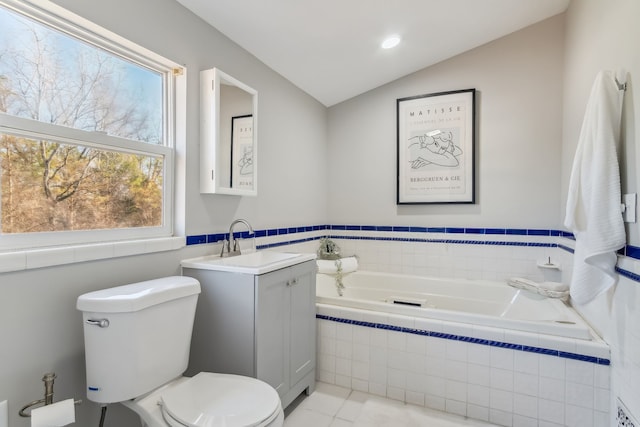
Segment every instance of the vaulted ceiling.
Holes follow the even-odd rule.
[[[570,0],[328,0],[319,1],[299,0],[177,0],[264,63],[326,106],[334,105],[350,98],[565,11]],[[396,48],[384,50],[380,45],[385,38],[394,34],[401,38],[401,42]]]

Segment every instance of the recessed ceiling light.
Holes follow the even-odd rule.
[[[396,35],[389,37],[382,42],[381,47],[384,49],[390,49],[397,46],[400,42],[400,37]]]

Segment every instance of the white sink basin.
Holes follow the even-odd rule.
[[[187,268],[205,269],[212,270],[253,274],[255,275],[262,274],[279,269],[288,267],[296,264],[315,259],[315,254],[287,253],[283,252],[263,251],[259,251],[240,255],[222,258],[218,255],[202,257],[184,260],[181,263],[182,267]]]
[[[215,261],[224,265],[243,267],[252,267],[256,268],[276,262],[279,262],[300,256],[300,254],[294,253],[287,253],[262,251],[260,252],[256,252],[223,258],[219,258]]]

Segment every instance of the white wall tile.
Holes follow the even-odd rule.
[[[576,360],[566,360],[566,381],[589,385],[594,385],[594,364]]]
[[[329,384],[335,384],[335,372],[331,372],[323,370],[319,366],[317,370],[316,368],[316,379],[319,381]]]
[[[579,406],[583,408],[594,409],[594,388],[589,385],[580,384],[567,381],[565,393],[566,393],[566,404],[571,405]]]
[[[27,268],[27,261],[26,252],[6,252],[4,253],[0,253],[0,273],[5,272],[16,271],[23,270]]]
[[[318,336],[318,353],[325,355],[331,355],[335,356],[336,352],[336,340],[328,337],[322,336]]]
[[[594,419],[593,415],[593,411],[587,410],[583,407],[570,405],[568,404],[565,408],[565,425],[568,427],[600,427],[593,424]]]
[[[351,324],[341,323],[337,323],[336,326],[336,338],[340,340],[352,341],[352,335],[353,327]]]
[[[431,395],[427,394],[426,396],[425,394],[425,406],[428,408],[441,411],[445,411],[445,400],[443,396],[435,395]]]
[[[65,248],[50,248],[48,249],[31,250],[27,252],[26,261],[26,268],[30,269],[47,267],[73,263],[75,260],[73,249]],[[127,251],[130,247],[134,254],[139,253],[144,253],[144,244],[132,242],[133,243],[126,243],[119,246],[119,250]],[[129,255],[129,253],[122,254],[114,254],[117,256],[122,256]]]
[[[445,355],[448,360],[461,361],[466,363],[467,359],[467,349],[469,344],[461,341],[445,340]]]
[[[426,390],[427,394],[438,397],[444,398],[446,389],[446,381],[444,378],[431,376],[426,376]]]
[[[445,397],[448,401],[449,399],[461,402],[467,402],[467,384],[461,381],[445,380]]]
[[[538,423],[537,416],[533,418],[523,417],[525,416],[514,414],[513,419],[513,427],[538,427]]]
[[[478,385],[472,384],[468,384],[467,391],[467,401],[472,404],[483,407],[488,408],[490,404],[490,388],[485,386]]]
[[[387,397],[394,400],[403,401],[405,400],[405,390],[402,388],[397,388],[390,385],[387,388]]]
[[[540,420],[539,423],[539,427],[567,427],[562,424],[552,423],[554,422],[549,422],[544,420]]]
[[[369,377],[370,367],[368,363],[364,362],[353,361],[352,364],[351,370],[353,378],[364,381],[368,381]]]
[[[336,334],[336,324],[338,323],[324,320],[319,320],[317,323],[317,329],[320,336],[326,337],[330,337],[335,338]]]
[[[540,420],[547,421],[561,425],[564,425],[565,417],[564,404],[559,402],[544,399],[540,399],[538,403],[539,407],[538,417]]]
[[[351,384],[351,388],[356,391],[363,392],[368,392],[369,388],[369,382],[355,378],[352,378]]]
[[[399,388],[404,389],[407,387],[407,373],[401,369],[387,368],[387,384],[391,387]]]
[[[479,406],[469,403],[467,403],[467,417],[478,420],[487,421],[489,420],[489,407]]]
[[[387,395],[387,388],[385,384],[386,383],[380,383],[370,382],[369,384],[369,388],[368,392],[375,395],[386,397]]]
[[[388,361],[387,363],[389,367],[397,369],[405,370],[408,364],[407,353],[404,351],[396,350],[392,348],[388,348]]]
[[[405,391],[406,403],[420,406],[424,406],[425,402],[425,398],[424,393],[410,391],[409,390]]]
[[[386,364],[384,365],[376,365],[370,364],[369,369],[369,382],[377,384],[387,384],[387,374],[388,372],[386,368]]]
[[[546,356],[541,356],[540,361],[540,370],[539,372],[541,377],[547,377],[556,379],[560,379],[564,380],[566,373],[566,359],[558,357]]]
[[[445,399],[445,411],[459,416],[465,417],[467,414],[466,412],[467,406],[465,402],[463,402],[451,399]]]
[[[439,358],[444,359],[446,354],[446,340],[438,338],[430,337],[426,337],[426,352],[427,356]]]
[[[538,413],[538,400],[536,397],[525,395],[519,393],[515,393],[514,396],[513,410],[514,414],[517,414],[531,418],[536,418]]]
[[[513,425],[513,414],[510,412],[505,412],[497,409],[491,408],[489,412],[489,422],[497,424],[501,426],[510,427]]]
[[[539,362],[540,356],[535,353],[520,351],[516,351],[514,355],[514,371],[519,372],[526,373],[534,375],[538,375],[539,371]]]
[[[402,351],[406,350],[407,334],[402,332],[394,331],[388,331],[387,338],[387,345],[389,349],[398,350]]]
[[[608,411],[594,411],[594,427],[605,426],[609,425],[610,421],[612,417],[610,415]]]
[[[445,374],[446,365],[444,357],[436,357],[426,356],[425,363],[425,370],[426,374],[433,376],[439,377],[443,377]]]
[[[468,366],[466,362],[462,362],[454,360],[447,359],[445,362],[445,370],[444,372],[445,378],[461,382],[467,382],[467,368]]]
[[[427,392],[427,376],[423,374],[416,374],[412,373],[406,376],[406,390],[410,391],[423,394]]]
[[[490,394],[490,408],[510,413],[513,411],[513,393],[508,391],[499,390],[491,389]]]
[[[426,365],[425,361],[426,357],[422,354],[410,353],[406,353],[406,367],[408,371],[417,374],[422,374],[426,372]]]
[[[565,384],[564,380],[544,377],[540,377],[539,382],[539,396],[545,399],[557,402],[564,402],[566,394],[565,393]]]
[[[351,359],[347,359],[339,357],[336,357],[336,361],[335,368],[336,375],[339,375],[351,377],[351,371],[352,363]]]
[[[514,374],[513,370],[505,369],[491,368],[491,388],[496,389],[508,391],[513,391],[514,383]]]
[[[362,327],[358,327],[353,329],[353,337],[354,343],[362,344],[366,344],[368,346],[370,338],[370,329],[372,328]]]
[[[354,341],[352,349],[353,360],[360,362],[370,362],[370,351],[371,347],[367,345],[358,343]]]
[[[539,378],[537,375],[529,374],[521,372],[514,372],[514,390],[519,393],[531,396],[538,396],[539,389]]]
[[[369,336],[370,338],[370,344],[374,347],[387,348],[387,331],[382,329],[372,329]]]
[[[392,331],[318,320],[318,378],[326,381],[398,400],[452,412],[461,411],[478,419],[494,418],[492,422],[501,425],[531,425],[531,421],[540,416],[540,425],[563,425],[566,419],[574,423],[581,418],[571,408],[578,407],[594,414],[596,408],[603,418],[608,412],[609,367],[559,357]],[[492,328],[486,328],[484,333],[493,333]]]
[[[424,338],[424,336],[412,334],[408,334],[406,340],[406,350],[410,353],[414,353],[420,355],[426,355],[426,341]]]
[[[485,386],[489,386],[491,382],[491,368],[488,366],[469,364],[467,370],[468,383],[473,384]]]
[[[470,364],[476,364],[490,366],[491,364],[491,347],[484,345],[470,345],[468,349],[467,356],[468,360]]]
[[[514,352],[515,351],[497,347],[491,347],[491,366],[494,367],[504,369],[513,370],[514,366]]]
[[[336,351],[335,353],[337,357],[351,359],[352,357],[352,351],[353,347],[351,341],[346,341],[337,339],[335,340],[336,344]]]
[[[336,373],[335,378],[335,382],[334,384],[340,387],[351,389],[352,384],[351,377],[349,376],[341,375],[338,373]]]

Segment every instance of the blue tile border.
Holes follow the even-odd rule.
[[[511,235],[534,236],[572,236],[571,233],[556,230],[536,229],[481,228],[449,227],[394,226],[354,225],[339,224],[334,225],[322,225],[291,227],[260,230],[255,230],[256,237],[261,237],[279,235],[283,235],[322,230],[357,231],[400,232],[419,233],[433,233],[477,235]],[[227,237],[227,233],[217,233],[215,234],[187,236],[187,245],[201,244],[206,243],[214,243],[222,240]],[[234,233],[234,236],[245,237],[250,234],[246,231]],[[640,259],[640,248],[636,248],[638,259]],[[202,241],[202,236],[207,236],[206,241]],[[403,238],[396,238],[400,240],[410,240]],[[338,238],[344,238],[344,236],[335,236]],[[449,242],[449,240],[442,240],[442,242]],[[417,241],[424,241],[423,238]]]
[[[316,231],[327,231],[326,237],[334,239],[357,240],[394,241],[426,243],[468,244],[479,245],[503,246],[538,247],[559,248],[573,254],[574,250],[570,247],[559,243],[524,241],[476,240],[459,238],[463,235],[470,236],[482,235],[503,236],[560,237],[575,240],[574,235],[567,231],[547,229],[532,229],[441,227],[355,225],[339,224],[335,225],[321,224],[319,225],[277,228],[271,229],[255,230],[255,237],[280,236],[292,236],[298,233]],[[331,230],[342,231],[370,231],[400,233],[415,233],[421,237],[369,236],[344,236],[330,234]],[[227,238],[227,233],[194,235],[186,236],[186,245],[210,244],[220,242]],[[256,249],[267,249],[316,240],[321,237],[293,239],[271,244],[258,245]],[[619,251],[619,254],[633,259],[640,260],[640,247],[628,245]],[[620,268],[616,268],[619,274],[636,282],[640,282],[640,275]],[[458,237],[453,239],[431,238],[422,235],[435,234],[449,234]],[[235,237],[249,238],[248,231],[234,233]]]
[[[577,360],[606,366],[610,365],[610,360],[608,359],[562,351],[543,348],[477,338],[412,328],[401,327],[380,323],[367,322],[324,315],[316,314],[317,319],[366,327],[377,329],[382,329],[395,331],[410,334],[419,335],[464,342],[475,344],[508,349],[552,356],[568,359]]]

